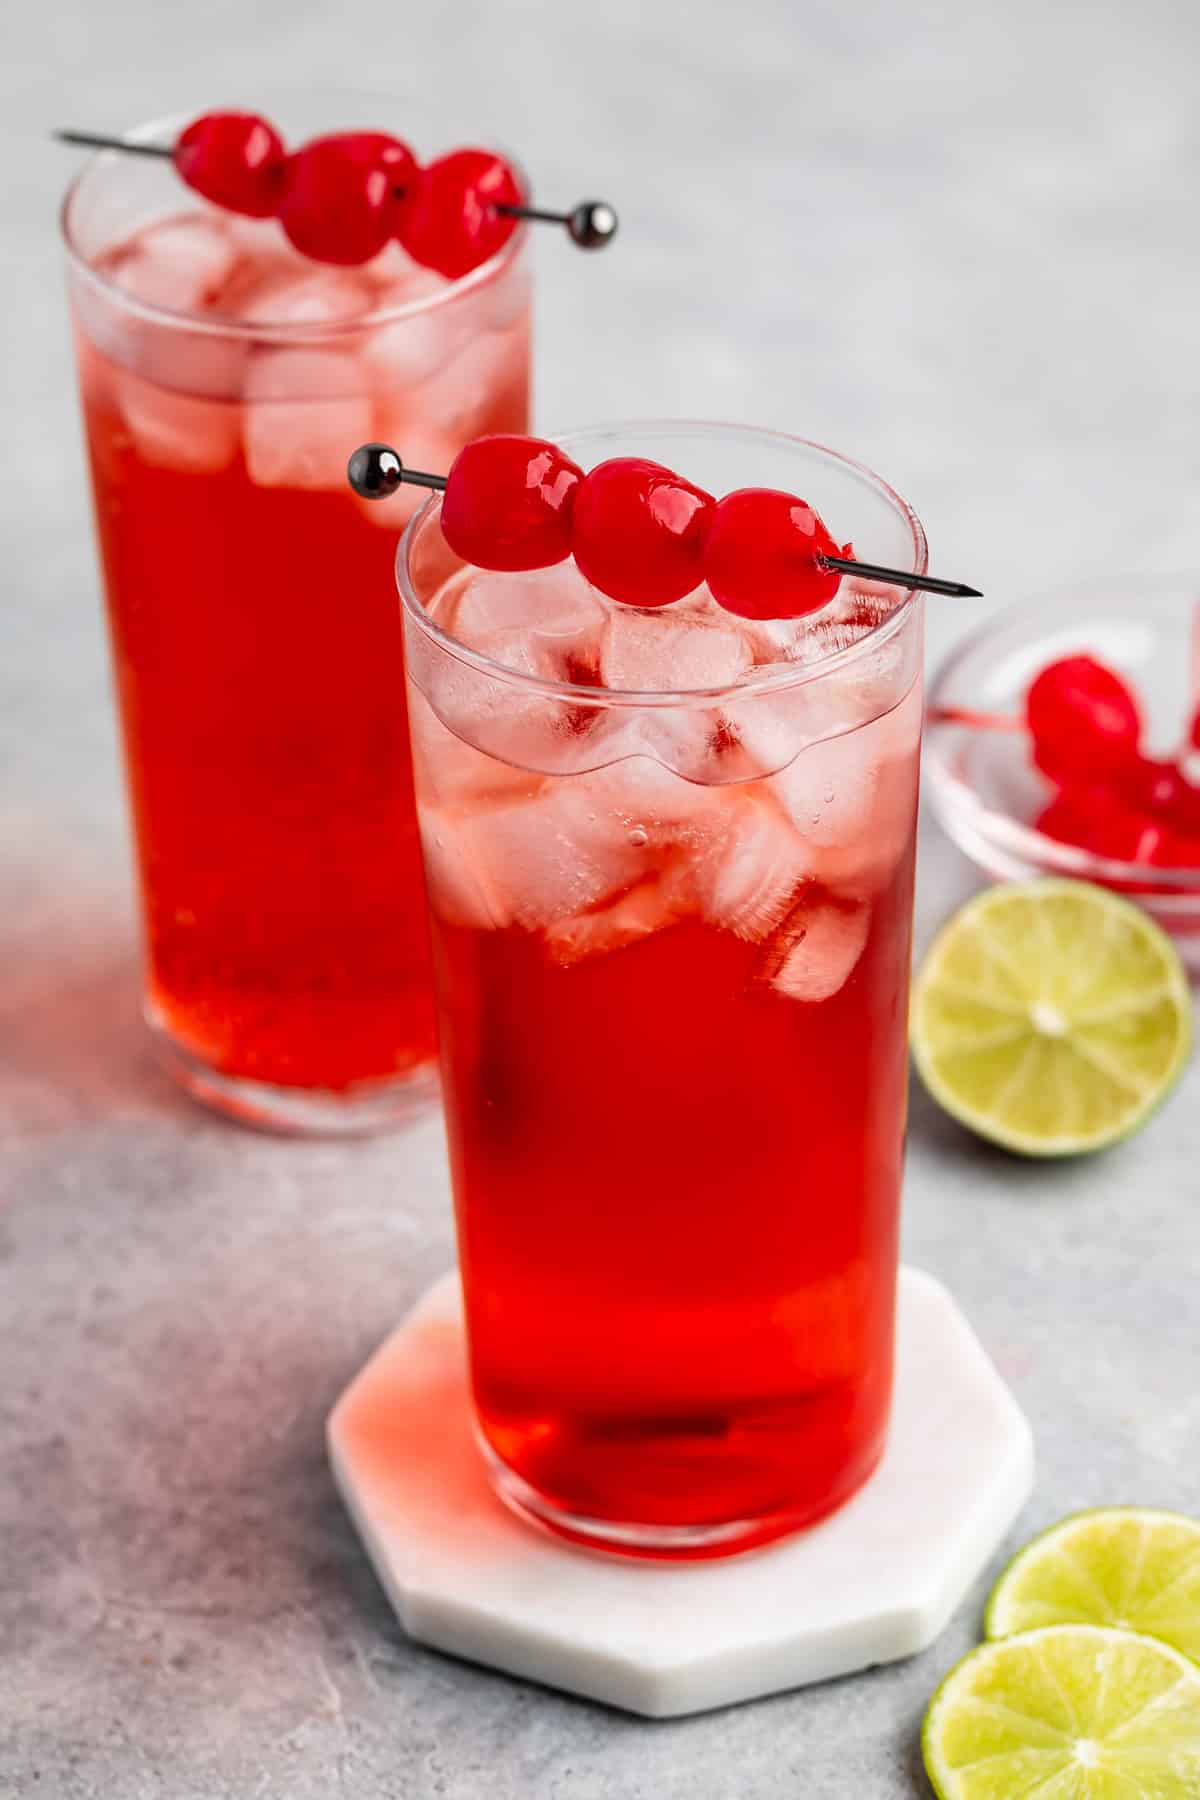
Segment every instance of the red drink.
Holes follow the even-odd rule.
[[[364,436],[390,437],[435,468],[477,433],[523,429],[528,409],[528,289],[519,235],[491,263],[456,285],[410,263],[394,245],[362,270],[319,267],[291,250],[277,225],[193,208],[171,171],[133,157],[86,174],[68,203],[67,228],[83,398],[141,876],[150,1014],[182,1079],[205,1098],[268,1123],[338,1129],[387,1121],[431,1088],[436,1041],[403,690],[401,621],[389,593],[397,514],[382,518],[346,489],[345,458]]]
[[[818,619],[763,627],[721,613],[703,591],[651,615],[613,607],[566,564],[532,575],[450,574],[434,506],[410,535],[405,601],[417,786],[433,922],[448,1124],[476,1408],[494,1479],[508,1501],[569,1536],[638,1553],[707,1555],[744,1547],[809,1522],[850,1496],[882,1454],[890,1399],[920,716],[920,605],[896,591],[846,589]],[[646,452],[693,475],[703,454],[719,472],[698,478],[719,493],[751,458],[882,557],[920,562],[920,528],[887,490],[795,440],[683,429]],[[489,661],[465,664],[428,631],[429,620]],[[587,440],[566,448],[587,464],[611,449]]]

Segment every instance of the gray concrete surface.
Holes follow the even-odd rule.
[[[1200,23],[1175,0],[993,3],[773,0],[649,7],[640,0],[344,9],[303,0],[195,5],[62,3],[9,11],[0,81],[5,420],[0,446],[3,641],[0,656],[0,1794],[112,1800],[395,1800],[706,1800],[790,1796],[885,1800],[921,1793],[916,1726],[937,1677],[976,1635],[982,1586],[937,1647],[911,1664],[695,1721],[650,1726],[412,1648],[398,1632],[332,1491],[320,1444],[323,1415],[349,1374],[451,1251],[439,1126],[362,1146],[291,1145],[228,1130],[173,1095],[149,1064],[139,1029],[126,841],[57,264],[54,206],[73,159],[44,140],[51,123],[99,126],[322,82],[392,94],[426,146],[486,135],[517,145],[545,195],[610,194],[626,218],[620,249],[592,262],[540,245],[539,415],[544,426],[630,412],[724,416],[797,429],[862,455],[915,499],[942,567],[987,589],[989,605],[1109,568],[1200,568],[1196,64]],[[1022,1530],[1078,1506],[1125,1499],[1200,1510],[1196,1305],[1200,1071],[1139,1140],[1098,1162],[1029,1169],[978,1147],[914,1097],[905,1250],[951,1285],[1031,1415],[1041,1472]],[[927,826],[920,883],[922,934],[970,887],[970,873]],[[948,604],[933,615],[935,653],[969,618]]]

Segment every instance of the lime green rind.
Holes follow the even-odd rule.
[[[915,983],[910,1038],[916,1067],[933,1098],[964,1126],[1012,1153],[1038,1159],[1069,1157],[1113,1146],[1140,1129],[1172,1091],[1191,1053],[1193,1034],[1191,996],[1186,974],[1171,941],[1147,915],[1124,898],[1082,882],[1052,879],[985,890],[954,915],[934,940]],[[1074,974],[1080,959],[1056,933],[1050,902],[1062,897],[1094,909],[1099,921],[1118,920],[1129,929],[1124,947],[1147,987],[1105,1007]],[[1080,1130],[1011,1130],[993,1112],[970,1103],[937,1066],[954,1060],[956,1023],[961,1029],[961,1052],[970,1061],[970,1085],[992,1082],[1002,1094],[1005,1081],[1020,1077],[1022,1088],[1031,1087],[1051,1115],[1059,1095],[1064,1113],[1085,1090],[1094,1110]],[[988,914],[1023,906],[1040,941],[1030,963],[1053,974],[1055,1001],[1067,996],[1078,1027],[1062,1040],[1042,1039],[1025,1025],[1030,1003],[1025,972],[1012,963],[1005,944],[987,933]],[[925,1008],[940,1009],[936,1033],[925,1028]],[[947,975],[942,967],[949,952],[964,969]],[[1012,1061],[1022,1057],[1039,1062],[1026,1073]],[[1070,1079],[1080,1064],[1086,1064],[1086,1080]]]
[[[1139,1792],[1149,1800],[1195,1800],[1200,1793],[1200,1668],[1169,1645],[1133,1632],[1088,1625],[1058,1625],[984,1644],[949,1670],[930,1702],[922,1725],[921,1744],[926,1773],[939,1800],[1015,1800],[1036,1790],[1040,1800],[1127,1800]]]

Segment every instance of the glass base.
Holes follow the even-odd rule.
[[[836,1493],[825,1507],[712,1524],[675,1526],[628,1523],[568,1513],[557,1507],[500,1458],[475,1423],[475,1436],[497,1496],[523,1521],[574,1543],[607,1554],[643,1559],[694,1561],[737,1555],[806,1529],[845,1504],[872,1475],[882,1455],[882,1446],[865,1471],[859,1472],[846,1491]]]
[[[403,1128],[438,1102],[440,1088],[436,1061],[427,1061],[401,1076],[363,1083],[344,1091],[290,1087],[222,1073],[204,1062],[174,1037],[151,1005],[145,1012],[159,1062],[178,1086],[200,1103],[249,1127],[287,1135],[321,1137],[367,1136]]]

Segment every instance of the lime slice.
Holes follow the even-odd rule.
[[[1018,1553],[996,1583],[988,1602],[985,1624],[986,1636],[995,1639],[1053,1624],[1084,1623],[1127,1628],[1160,1639],[1200,1663],[1200,1521],[1167,1512],[1132,1507],[1099,1509],[1070,1516],[1041,1534]]]
[[[1195,1800],[1200,1793],[1200,1668],[1168,1646],[1130,1632],[1087,1625],[1059,1625],[981,1646],[953,1668],[934,1696],[923,1723],[922,1748],[927,1774],[942,1800],[1114,1800]]]
[[[975,897],[951,919],[931,947],[914,986],[911,1038],[917,1067],[933,1096],[960,1122],[996,1143],[1031,1157],[1068,1155],[1104,1147],[1134,1132],[1169,1091],[1184,1065],[1191,1043],[1192,1002],[1184,970],[1170,941],[1142,910],[1104,889],[1072,881],[1048,880],[988,889]]]

